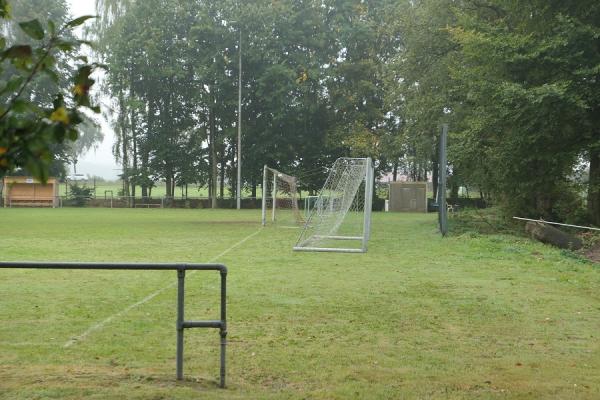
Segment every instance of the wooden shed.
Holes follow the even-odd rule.
[[[3,189],[2,193],[4,198],[4,207],[56,207],[59,205],[58,200],[58,181],[54,178],[48,178],[46,185],[31,177],[22,177],[6,176],[3,180]]]
[[[427,182],[390,182],[389,191],[389,211],[406,212],[427,212]]]

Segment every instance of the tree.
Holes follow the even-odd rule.
[[[597,172],[594,159],[598,141],[598,79],[597,66],[600,60],[598,32],[599,10],[598,2],[586,1],[576,3],[553,1],[537,1],[521,4],[492,1],[484,2],[466,1],[459,15],[458,26],[450,30],[454,41],[460,46],[463,59],[453,67],[453,76],[465,92],[465,102],[470,111],[464,118],[462,160],[467,165],[477,159],[488,175],[488,184],[511,212],[535,217],[564,218],[569,215],[560,215],[559,205],[577,195],[570,190],[569,179],[584,154],[591,156],[589,202],[592,221],[600,223],[600,203],[594,202],[598,195],[594,182]]]
[[[30,173],[43,181],[47,179],[50,166],[54,158],[55,144],[76,140],[78,136],[77,126],[84,120],[79,108],[84,107],[99,111],[90,104],[89,91],[94,82],[90,76],[96,66],[88,64],[87,59],[79,57],[75,50],[85,42],[71,38],[70,31],[92,17],[86,16],[62,23],[58,26],[51,20],[43,25],[37,18],[18,23],[19,29],[29,37],[30,43],[20,43],[15,41],[19,36],[13,28],[13,24],[6,22],[9,17],[9,7],[6,1],[0,0],[0,16],[4,21],[5,30],[10,36],[0,36],[0,47],[1,55],[0,74],[6,78],[0,90],[0,176],[18,168],[26,168]],[[64,78],[65,66],[67,62],[75,62],[76,68],[67,90],[58,89],[48,93],[34,89],[40,77],[48,78],[56,85]]]

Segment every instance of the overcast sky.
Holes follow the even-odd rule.
[[[82,173],[92,175],[96,175],[112,179],[117,178],[119,166],[115,162],[112,153],[112,146],[114,142],[114,134],[104,120],[102,127],[104,135],[104,140],[95,151],[92,150],[79,161],[77,167],[77,173]],[[68,0],[72,17],[78,17],[84,15],[92,15],[96,14],[95,9],[95,0]]]

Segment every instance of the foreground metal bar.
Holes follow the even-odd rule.
[[[323,239],[342,240],[363,240],[363,236],[351,236],[331,235],[315,235],[312,237],[319,239]]]
[[[178,282],[177,305],[177,320],[176,324],[177,334],[176,367],[176,375],[178,380],[183,380],[184,329],[191,328],[218,328],[220,336],[220,387],[225,388],[226,368],[226,337],[227,333],[226,314],[226,284],[227,268],[221,264],[197,264],[145,263],[90,263],[68,262],[0,262],[0,269],[61,269],[84,270],[173,270],[177,271]],[[220,320],[196,321],[185,321],[184,316],[185,292],[185,270],[210,271],[219,271],[221,279],[220,302]]]
[[[185,270],[177,270],[178,278],[177,305],[177,317],[176,328],[177,332],[176,355],[176,375],[178,380],[183,380],[183,356],[184,334],[184,312],[185,298],[184,294],[185,288]]]
[[[366,251],[362,249],[337,248],[331,248],[309,247],[301,247],[295,246],[292,250],[299,251],[322,252],[328,252],[351,253],[365,253]]]

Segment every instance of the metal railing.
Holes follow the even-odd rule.
[[[183,264],[161,263],[91,263],[69,262],[0,262],[0,269],[46,269],[93,270],[173,270],[177,271],[178,284],[177,301],[177,318],[176,322],[177,338],[176,363],[176,374],[177,380],[183,380],[183,367],[184,329],[193,328],[219,328],[220,340],[220,387],[225,388],[226,369],[226,337],[227,333],[226,312],[226,284],[227,268],[221,264]],[[184,316],[185,284],[185,274],[187,270],[211,271],[219,271],[221,279],[220,298],[220,320],[193,321],[185,321]]]

